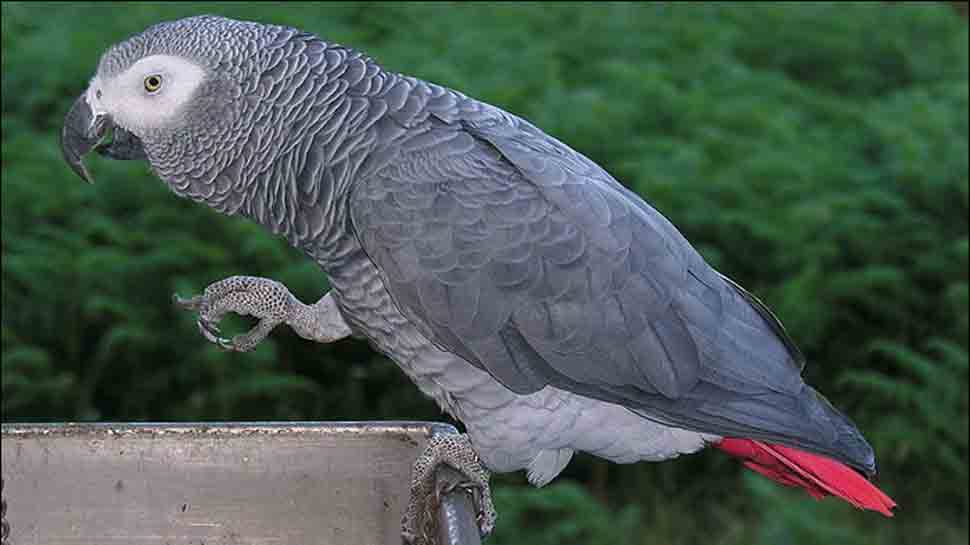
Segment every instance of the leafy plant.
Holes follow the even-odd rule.
[[[965,517],[968,510],[966,484],[970,474],[967,463],[968,457],[968,382],[970,378],[967,348],[953,342],[937,338],[927,342],[925,353],[918,352],[896,342],[882,340],[872,343],[872,350],[885,357],[894,372],[890,374],[867,370],[850,371],[844,374],[842,381],[870,393],[878,399],[881,416],[873,425],[870,432],[886,461],[917,471],[929,482],[936,483],[934,496],[962,510]]]
[[[488,540],[490,544],[498,545],[526,543],[537,545],[618,545],[639,543],[640,522],[638,507],[628,506],[616,513],[612,512],[595,498],[583,487],[573,482],[555,483],[544,489],[528,489],[499,487],[494,490],[496,509],[500,512],[501,523],[497,525],[495,534]]]

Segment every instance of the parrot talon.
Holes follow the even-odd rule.
[[[217,325],[208,320],[207,320],[201,318],[197,320],[197,324],[200,331],[210,342],[216,342],[219,337],[218,335],[220,331]]]
[[[220,337],[217,342],[218,346],[222,349],[228,351],[238,351],[242,352],[247,350],[241,350],[235,345],[234,340],[230,340],[225,338]]]
[[[208,320],[200,319],[199,322],[200,329],[211,334],[213,336],[217,336],[221,331],[217,324],[213,322]]]
[[[201,305],[202,296],[198,295],[187,298],[180,297],[177,293],[173,293],[172,297],[174,305],[186,310],[198,310]]]
[[[440,503],[442,497],[459,488],[471,492],[476,510],[476,519],[481,536],[488,536],[494,528],[496,515],[488,482],[491,474],[482,464],[467,435],[438,435],[431,438],[423,453],[418,457],[413,466],[410,496],[406,512],[402,520],[402,534],[407,542],[418,544],[434,543],[437,519],[434,511]],[[463,475],[463,480],[439,485],[435,483],[436,468],[443,463],[450,466]]]
[[[203,336],[210,342],[225,350],[232,350],[231,341],[223,337],[219,336],[220,331],[217,325],[207,320],[200,319],[197,322],[198,327]]]

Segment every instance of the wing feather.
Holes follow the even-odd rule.
[[[803,359],[775,317],[754,297],[709,267],[671,223],[594,163],[520,119],[468,98],[430,90],[422,101],[432,113],[393,159],[382,151],[386,165],[357,183],[350,200],[353,224],[363,248],[382,271],[386,287],[401,311],[435,342],[485,370],[511,390],[525,395],[549,385],[625,406],[649,418],[699,431],[772,440],[833,455],[858,466],[867,454],[861,450],[847,454],[838,443],[848,421],[833,409],[820,418],[815,394],[799,378]]]

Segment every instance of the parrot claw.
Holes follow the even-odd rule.
[[[351,329],[344,320],[333,298],[329,293],[313,305],[306,305],[297,300],[284,285],[272,279],[246,276],[233,276],[209,285],[202,294],[187,298],[174,294],[173,303],[181,309],[198,312],[197,327],[205,339],[226,351],[247,352],[252,350],[280,323],[286,323],[299,335],[307,339],[323,343],[333,342],[351,335]],[[227,312],[259,318],[258,324],[249,331],[229,339],[222,337],[218,323]]]
[[[435,543],[437,516],[436,511],[441,498],[457,488],[462,488],[472,493],[477,513],[477,520],[480,534],[487,537],[494,528],[496,516],[489,485],[490,472],[485,469],[466,434],[454,435],[433,435],[424,451],[415,462],[413,468],[409,502],[402,523],[402,535],[408,543],[427,545]],[[441,487],[435,484],[435,469],[442,464],[447,464],[463,475],[465,480],[453,482]]]
[[[202,297],[200,294],[189,298],[183,298],[176,293],[172,297],[174,304],[179,307],[186,310],[197,310],[201,307]]]
[[[174,294],[173,301],[179,308],[198,312],[197,326],[204,338],[224,350],[242,352],[252,351],[275,326],[286,321],[292,308],[300,304],[281,283],[266,278],[242,276],[233,276],[209,285],[202,294],[187,298]],[[259,319],[259,323],[248,332],[230,339],[220,336],[221,331],[217,324],[228,311],[245,316],[250,315]]]

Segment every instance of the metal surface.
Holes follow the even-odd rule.
[[[411,465],[433,433],[457,433],[450,425],[415,422],[374,423],[120,424],[2,425],[2,478],[11,545],[123,545],[374,544],[400,545],[400,518],[407,501]],[[446,497],[442,507],[455,515],[446,517],[450,528],[460,528],[449,535],[462,540],[475,516],[459,489]]]
[[[6,502],[5,495],[3,495],[3,481],[0,477],[0,507],[0,532],[0,542],[3,545],[9,545],[9,541],[8,541],[10,529],[6,519]]]
[[[465,488],[457,485],[468,480],[451,467],[443,464],[436,471],[436,486],[438,490],[451,490],[442,496],[438,514],[438,543],[445,544],[480,545],[481,541],[472,493]]]

